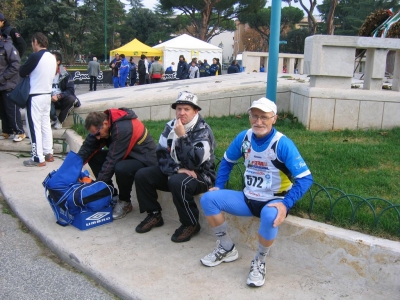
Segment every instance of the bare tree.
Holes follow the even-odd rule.
[[[309,2],[309,8],[308,8],[303,4],[303,0],[299,0],[300,4],[303,9],[307,14],[308,18],[308,22],[309,30],[310,34],[313,35],[316,33],[317,26],[317,22],[314,16],[313,15],[314,10],[317,4],[317,0],[308,0]]]

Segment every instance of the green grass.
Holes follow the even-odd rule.
[[[347,228],[382,237],[399,240],[400,232],[400,208],[387,210],[380,219],[376,229],[375,222],[380,212],[391,204],[379,199],[365,201],[369,198],[382,198],[393,204],[400,205],[400,187],[398,182],[400,167],[400,157],[398,147],[400,139],[400,128],[385,131],[379,130],[355,131],[351,130],[318,132],[308,131],[289,114],[280,114],[280,118],[274,127],[294,141],[310,169],[316,182],[324,187],[331,187],[336,189],[328,189],[328,193],[317,191],[321,189],[315,184],[311,190],[313,194],[308,193],[296,203],[295,207],[291,210],[291,214]],[[221,158],[234,137],[241,131],[249,128],[249,123],[247,115],[216,118],[206,118],[214,133],[217,142],[216,157]],[[166,121],[144,121],[154,139],[157,141],[164,127]],[[230,188],[241,189],[241,174],[238,165],[231,176]]]

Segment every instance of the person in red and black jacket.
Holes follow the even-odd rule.
[[[126,108],[120,108],[118,109],[109,109],[104,112],[93,112],[89,113],[85,121],[85,127],[89,132],[78,153],[82,158],[84,162],[89,164],[97,180],[103,181],[112,186],[112,177],[115,173],[116,180],[119,190],[118,200],[113,210],[113,219],[119,219],[124,217],[132,210],[131,197],[131,193],[135,175],[138,170],[142,168],[157,165],[156,146],[154,140],[144,125],[138,118],[134,111]],[[107,150],[103,149],[107,145]]]

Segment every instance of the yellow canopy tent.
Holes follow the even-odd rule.
[[[110,51],[110,59],[113,59],[116,53],[121,54],[123,54],[129,59],[130,56],[139,57],[143,54],[147,56],[147,57],[156,56],[160,56],[160,58],[163,54],[163,50],[155,49],[146,45],[135,38],[135,39],[119,48]]]

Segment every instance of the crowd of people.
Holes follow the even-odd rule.
[[[222,67],[218,58],[213,58],[211,66],[206,59],[200,60],[194,58],[188,63],[183,55],[180,55],[176,66],[174,61],[164,70],[164,68],[159,56],[154,56],[149,60],[146,55],[142,54],[137,64],[135,62],[133,57],[131,57],[127,67],[125,67],[125,63],[126,59],[124,54],[119,54],[117,53],[109,65],[112,71],[113,84],[115,89],[116,88],[162,82],[165,78],[166,74],[175,74],[175,79],[192,79],[210,76],[217,76],[222,74]],[[228,74],[236,73],[240,73],[240,66],[235,59],[227,71]],[[93,90],[91,86],[89,90]]]
[[[238,250],[230,236],[223,212],[238,216],[261,218],[258,233],[258,249],[251,261],[247,282],[247,286],[258,287],[264,285],[266,272],[266,258],[278,234],[278,228],[284,221],[289,211],[311,186],[313,179],[309,169],[292,141],[273,127],[278,117],[275,103],[264,97],[254,101],[248,109],[250,128],[239,133],[225,152],[217,173],[215,160],[216,140],[211,127],[200,114],[201,108],[196,95],[188,91],[181,91],[171,106],[175,111],[175,117],[166,123],[157,143],[134,111],[126,108],[108,109],[103,112],[90,112],[85,121],[85,127],[89,132],[77,154],[90,166],[95,178],[113,187],[115,201],[112,214],[114,221],[123,218],[132,211],[132,190],[134,183],[140,212],[146,214],[145,218],[137,225],[135,231],[141,235],[164,225],[161,205],[158,199],[157,189],[170,193],[178,214],[180,225],[171,236],[171,241],[177,243],[189,242],[201,229],[199,222],[200,210],[195,201],[195,196],[202,194],[200,201],[201,208],[217,240],[217,246],[200,260],[204,266],[212,267],[239,259]],[[41,167],[54,160],[51,124],[56,128],[62,128],[62,123],[73,108],[81,105],[75,93],[73,80],[62,64],[62,55],[57,52],[49,53],[47,36],[39,32],[32,35],[31,42],[33,52],[21,67],[20,56],[9,35],[1,31],[0,44],[0,54],[7,59],[0,60],[0,115],[2,122],[2,139],[13,137],[16,142],[25,139],[19,108],[9,101],[7,94],[17,85],[20,77],[30,77],[30,88],[25,115],[33,156],[22,164],[28,167]],[[157,56],[150,61],[143,55],[136,66],[133,57],[128,61],[124,54],[117,55],[111,63],[114,87],[125,87],[130,74],[130,85],[135,84],[138,74],[139,84],[160,82],[165,74],[164,69]],[[216,57],[210,66],[206,60],[193,59],[189,65],[181,54],[176,69],[178,79],[195,78],[220,75],[221,65]],[[244,190],[234,191],[225,188],[234,164],[241,158],[245,159]],[[90,78],[90,90],[95,91],[100,67],[94,56],[88,67]],[[227,73],[239,73],[237,64],[234,60]],[[0,25],[6,23],[0,12]],[[114,175],[117,187],[113,182]]]

